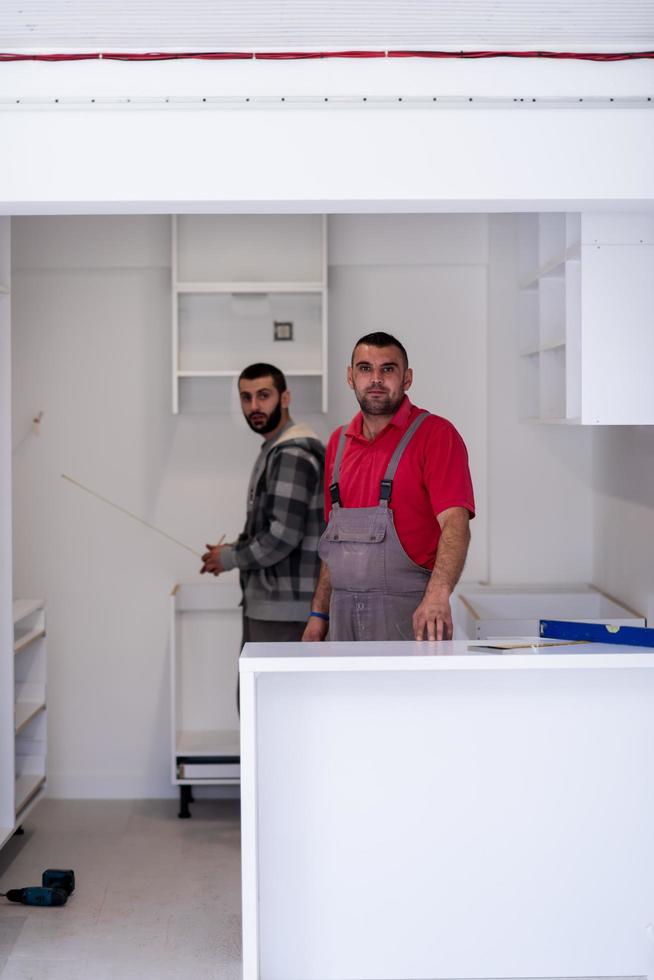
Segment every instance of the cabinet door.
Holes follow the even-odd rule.
[[[654,359],[654,246],[643,244],[586,246],[582,247],[582,291],[581,298],[582,320],[582,422],[592,424],[626,424],[637,425],[654,424],[654,386],[652,382],[652,366]]]

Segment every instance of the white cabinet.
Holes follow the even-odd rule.
[[[520,225],[519,254],[519,385],[520,415],[523,419],[588,424],[654,424],[654,388],[649,377],[654,351],[654,332],[651,328],[651,312],[654,302],[654,214],[558,214],[523,215]]]
[[[592,585],[566,586],[538,585],[528,586],[461,586],[457,591],[455,613],[458,627],[468,639],[485,639],[501,636],[538,636],[540,619],[592,622],[621,626],[642,627],[647,625],[644,617]]]
[[[240,590],[236,582],[208,582],[176,585],[171,596],[171,739],[172,783],[180,787],[180,817],[190,817],[191,785],[240,785],[239,721],[236,701],[241,632]]]
[[[247,644],[241,659],[242,707],[242,812],[243,980],[368,980],[372,978],[534,978],[651,976],[651,940],[654,800],[649,775],[654,765],[654,652],[592,643],[505,655],[468,650],[468,642],[435,643]]]
[[[235,382],[242,369],[252,362],[267,362],[279,367],[288,377],[294,405],[303,412],[327,411],[327,265],[326,216],[317,215],[185,215],[172,218],[172,290],[173,412],[219,412],[240,411]]]

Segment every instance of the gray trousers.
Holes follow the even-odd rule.
[[[259,620],[248,617],[244,612],[242,620],[242,636],[241,651],[246,642],[300,642],[306,625],[306,620],[300,621],[283,621]],[[240,714],[240,676],[237,680],[236,702]]]
[[[298,621],[280,621],[252,619],[243,613],[242,647],[246,642],[299,642],[306,626],[306,620]]]

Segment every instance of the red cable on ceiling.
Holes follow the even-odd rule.
[[[294,60],[344,58],[360,59],[381,58],[474,59],[507,58],[576,60],[602,62],[612,62],[654,58],[654,51],[622,52],[618,53],[594,52],[524,51],[489,51],[384,50],[370,51],[345,50],[320,52],[304,51],[256,52],[151,52],[139,53],[101,52],[33,54],[0,52],[0,62],[38,61],[43,62],[53,62],[97,60],[138,61],[191,60]]]

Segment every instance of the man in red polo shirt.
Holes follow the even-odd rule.
[[[470,540],[469,521],[474,515],[474,499],[466,448],[453,424],[412,405],[406,394],[413,380],[404,346],[388,333],[378,332],[364,336],[355,346],[346,377],[362,409],[349,424],[334,431],[328,444],[325,471],[327,528],[320,541],[321,571],[303,641],[330,640],[444,639],[453,636],[450,597],[463,568]]]

